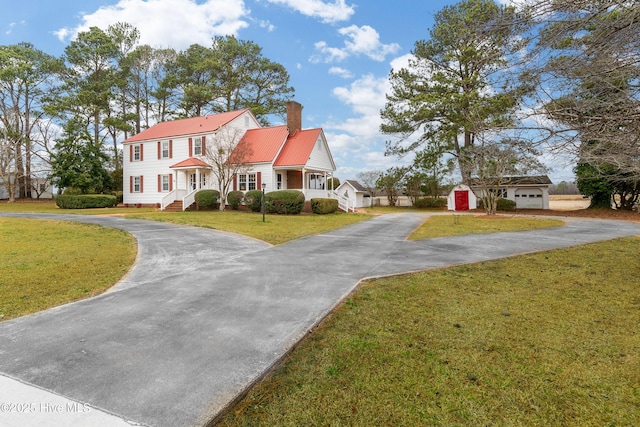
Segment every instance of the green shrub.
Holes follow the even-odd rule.
[[[82,190],[78,188],[74,187],[66,187],[64,190],[63,194],[66,195],[79,195],[83,194]]]
[[[415,208],[424,209],[442,208],[447,206],[447,199],[438,197],[422,197],[415,200],[414,206]]]
[[[63,209],[77,209],[100,208],[114,207],[118,205],[118,200],[116,196],[112,195],[69,195],[65,194],[55,196],[56,205]]]
[[[278,191],[270,192],[266,194],[265,198],[266,212],[272,214],[297,214],[301,213],[304,207],[305,197],[303,193],[297,190],[280,190]]]
[[[116,196],[117,200],[117,203],[123,203],[123,192],[121,191],[117,191],[110,193],[115,196]]]
[[[244,198],[245,205],[253,212],[261,212],[261,208],[262,192],[261,190],[250,190],[245,193]]]
[[[240,191],[232,191],[227,194],[227,203],[233,211],[234,210],[238,210],[240,205],[241,205],[243,198],[244,194]]]
[[[335,213],[338,209],[338,200],[329,198],[314,198],[310,200],[312,212],[316,214],[326,214]]]
[[[515,211],[516,209],[516,202],[514,201],[502,198],[497,199],[497,210],[502,211]]]
[[[499,211],[515,211],[516,209],[516,202],[506,199],[502,198],[498,198],[497,201],[496,209]],[[482,199],[478,199],[479,208],[484,209],[484,202]]]
[[[199,190],[195,195],[195,201],[197,204],[198,208],[211,209],[219,209],[220,205],[219,196],[220,198],[220,193],[216,190]]]

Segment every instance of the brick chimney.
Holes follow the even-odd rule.
[[[297,131],[302,129],[302,105],[295,101],[287,101],[287,125],[290,137]]]

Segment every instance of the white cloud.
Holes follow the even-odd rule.
[[[251,13],[245,8],[244,0],[208,0],[202,3],[198,3],[193,0],[120,0],[117,4],[100,7],[97,11],[82,16],[82,23],[74,28],[62,28],[54,33],[64,42],[69,38],[73,38],[78,32],[87,31],[90,27],[95,26],[103,29],[118,22],[127,22],[139,29],[141,36],[140,44],[148,44],[154,47],[171,47],[177,49],[184,49],[195,43],[207,46],[215,35],[236,35],[240,29],[245,28],[249,25],[244,19]]]
[[[409,66],[409,61],[414,58],[413,54],[409,53],[394,59],[391,62],[391,67],[394,71],[398,71],[401,69],[407,69]]]
[[[332,2],[327,2],[319,0],[266,0],[271,3],[284,5],[291,8],[304,15],[312,17],[317,17],[326,23],[332,23],[349,20],[355,11],[353,5],[347,5],[344,0],[335,0]]]
[[[381,121],[380,116],[380,110],[386,101],[385,94],[389,84],[387,78],[376,78],[372,75],[366,75],[352,83],[347,87],[337,87],[333,89],[333,95],[341,102],[350,107],[354,114],[353,117],[348,117],[338,120],[334,118],[322,126],[332,131],[332,149],[339,153],[357,153],[368,152],[372,150],[384,151],[384,140],[379,131]]]
[[[275,30],[276,28],[276,26],[272,24],[267,20],[260,20],[259,22],[258,20],[258,25],[262,28],[266,29],[269,32],[271,32]]]
[[[319,53],[311,57],[311,62],[328,62],[341,61],[352,55],[364,55],[375,61],[383,61],[387,55],[395,53],[401,48],[397,43],[385,44],[380,42],[379,33],[373,28],[367,25],[359,27],[355,25],[339,29],[338,33],[346,37],[345,43],[344,47],[340,48],[330,47],[325,41],[316,42],[315,47]]]
[[[338,87],[333,90],[333,95],[337,97],[343,103],[351,106],[354,112],[363,116],[374,116],[379,122],[380,109],[382,109],[386,101],[385,95],[389,89],[389,82],[386,77],[378,78],[370,74],[355,81],[348,87]]]
[[[345,49],[335,48],[329,47],[325,41],[321,41],[314,44],[317,51],[321,52],[321,55],[314,55],[310,58],[310,62],[314,63],[323,62],[329,63],[332,62],[339,62],[349,57],[349,53]]]
[[[353,77],[353,73],[350,71],[346,69],[339,67],[332,67],[328,70],[329,74],[336,75],[342,78],[348,79]]]

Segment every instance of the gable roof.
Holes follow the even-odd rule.
[[[250,110],[245,109],[205,116],[183,119],[161,122],[137,134],[126,139],[123,143],[128,143],[149,140],[155,140],[201,133],[208,133],[216,131],[220,127],[225,125]]]
[[[306,165],[312,151],[322,131],[319,127],[315,129],[301,130],[296,131],[293,135],[288,137],[286,142],[278,157],[274,163],[274,166],[284,167],[287,166],[302,166]]]
[[[550,179],[547,175],[542,175],[538,176],[516,176],[504,177],[503,185],[507,186],[526,185],[551,185],[552,181]],[[472,186],[479,186],[479,181],[475,178],[471,178],[468,183]]]
[[[287,138],[288,134],[288,130],[286,125],[261,128],[247,130],[236,148],[240,154],[246,149],[245,161],[252,163],[272,162],[276,158]]]
[[[186,168],[201,167],[206,168],[210,168],[211,166],[205,162],[199,159],[194,157],[189,158],[168,167],[172,169]]]
[[[355,190],[359,192],[363,192],[367,193],[369,191],[363,187],[358,181],[352,180],[345,180],[345,183],[347,183],[352,186]]]

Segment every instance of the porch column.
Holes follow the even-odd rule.
[[[302,168],[302,191],[306,199],[306,176],[306,172],[305,168]]]

